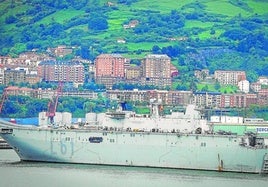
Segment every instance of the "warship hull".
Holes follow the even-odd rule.
[[[247,137],[235,135],[190,134],[175,133],[143,132],[113,131],[76,129],[45,129],[34,127],[6,126],[1,127],[0,135],[17,153],[22,161],[33,161],[52,162],[69,163],[92,164],[109,165],[132,166],[168,168],[221,171],[253,173],[268,173],[268,146],[263,144],[266,140],[262,139],[262,143],[258,144],[256,140],[254,145],[247,144]]]

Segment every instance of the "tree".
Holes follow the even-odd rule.
[[[96,106],[96,103],[92,101],[86,101],[83,106],[84,111],[87,112],[93,112],[93,110]]]
[[[216,81],[215,85],[214,86],[215,90],[220,90],[221,86],[219,82],[220,81]]]
[[[6,16],[5,23],[7,24],[11,24],[16,22],[17,20],[17,18],[15,16],[11,15],[7,17]]]
[[[131,59],[130,62],[130,64],[135,64],[136,66],[140,66],[141,65],[141,61],[138,59]]]
[[[206,85],[200,90],[203,91],[209,91],[208,85]]]
[[[89,46],[83,45],[82,44],[80,52],[80,56],[85,59],[89,59],[90,57],[90,55]]]
[[[130,5],[138,0],[118,0],[118,3],[123,4]]]
[[[241,40],[247,36],[247,31],[246,33],[243,29],[235,28],[234,29],[228,30],[223,33],[223,36],[226,37],[227,37],[233,40]]]
[[[108,27],[108,23],[106,18],[102,17],[94,17],[90,19],[88,26],[89,29],[96,30],[106,30]]]
[[[194,80],[192,80],[191,79],[190,86],[191,91],[195,92],[197,90],[197,86]]]
[[[160,54],[161,52],[161,50],[159,46],[155,45],[152,47],[152,53],[155,54]]]
[[[210,32],[211,35],[213,35],[217,32],[212,28]]]

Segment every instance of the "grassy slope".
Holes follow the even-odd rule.
[[[131,19],[136,19],[138,11],[144,11],[149,10],[154,11],[158,11],[162,13],[169,13],[170,11],[175,9],[187,13],[197,11],[189,5],[192,3],[196,3],[196,1],[190,0],[171,1],[169,0],[139,0],[138,2],[134,3],[130,6],[119,4],[117,4],[117,10],[110,11],[108,14],[108,20],[109,28],[106,32],[102,32],[92,35],[85,36],[83,39],[94,38],[100,41],[106,40],[109,41],[107,48],[120,45],[115,42],[119,38],[125,38],[126,40],[131,32],[122,28],[123,23]],[[247,0],[242,2],[246,2],[246,6],[237,6],[230,3],[230,0],[199,0],[198,2],[205,7],[203,11],[208,14],[218,14],[220,19],[215,22],[203,22],[196,20],[186,21],[184,29],[191,31],[194,28],[201,28],[203,32],[200,32],[196,35],[190,36],[193,38],[199,37],[201,39],[206,39],[219,36],[225,29],[225,22],[234,17],[240,15],[244,17],[255,15],[267,15],[268,11],[268,1]],[[35,23],[35,25],[45,24],[46,25],[52,22],[57,22],[63,24],[75,17],[84,16],[84,10],[64,9],[65,10],[60,10],[50,15]],[[0,12],[5,12],[0,15],[0,23],[3,23],[7,16],[22,13],[26,11],[28,7],[19,1],[16,1],[16,6],[12,9],[8,8],[10,1],[6,0],[0,3]],[[147,42],[135,43],[131,43],[127,42],[126,44],[120,44],[121,47],[126,47],[131,51],[139,49],[150,50],[154,44],[161,47],[171,45],[175,44],[173,43],[165,42],[156,44]],[[8,32],[14,32],[19,29],[15,27],[15,24],[5,25],[6,24],[1,24],[3,29]],[[87,25],[79,25],[69,29],[68,32],[75,28],[81,28],[87,32]],[[60,40],[58,40],[68,44],[69,38],[65,38]],[[211,36],[210,32],[212,28],[215,30],[215,34]],[[23,17],[24,21],[30,20],[30,17]],[[108,1],[101,0],[99,4],[103,4]],[[128,55],[132,55],[133,53]]]
[[[36,23],[39,24],[48,24],[52,22],[53,21],[57,22],[61,24],[63,24],[67,22],[73,18],[77,16],[80,16],[84,14],[84,11],[80,10],[71,9],[67,9],[65,10],[60,10],[52,14],[47,16],[38,22]]]
[[[243,16],[249,16],[250,14],[250,13],[237,6],[230,4],[228,0],[217,0],[213,1],[209,1],[204,4],[208,7],[206,9],[208,13],[215,13],[223,15],[230,17],[237,16],[239,14],[241,14]]]
[[[198,37],[201,39],[206,39],[220,36],[224,31],[224,25],[227,20],[229,20],[235,16],[242,15],[240,16],[248,17],[254,15],[254,14],[263,15],[268,13],[268,8],[266,11],[265,7],[268,7],[268,2],[264,2],[252,0],[245,1],[249,4],[248,5],[253,11],[246,10],[242,7],[236,6],[230,3],[229,0],[214,0],[212,1],[202,0],[198,2],[201,2],[205,7],[205,12],[213,14],[218,14],[222,19],[216,22],[203,22],[196,20],[186,21],[184,29],[200,28],[204,30],[196,36],[191,36],[194,38]],[[196,1],[185,0],[179,1],[158,0],[150,1],[150,3],[146,0],[142,0],[129,7],[123,6],[119,6],[119,10],[112,12],[109,16],[110,19],[109,24],[109,32],[112,31],[116,37],[125,36],[125,31],[122,31],[122,25],[124,21],[134,16],[131,12],[134,10],[146,10],[159,11],[163,13],[169,13],[170,11],[175,9],[180,10],[183,6]],[[141,47],[146,50],[151,48],[155,44],[146,42],[142,43],[132,43],[120,44],[124,46],[127,46],[129,50],[133,50]],[[166,42],[164,43],[157,43],[160,47],[167,46],[173,44]],[[189,12],[194,12],[195,10],[191,8],[187,8],[182,11]],[[211,36],[210,32],[212,28],[215,29],[215,34]]]

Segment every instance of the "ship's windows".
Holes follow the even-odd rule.
[[[65,140],[66,141],[70,141],[70,137],[66,137]]]
[[[110,139],[110,142],[113,143],[116,141],[114,139]]]
[[[135,137],[135,135],[136,134],[132,133],[131,132],[130,137]]]
[[[107,132],[103,132],[103,136],[107,136]]]
[[[90,143],[101,143],[103,140],[103,138],[101,137],[91,137],[88,139]]]
[[[54,138],[51,140],[56,142],[60,140],[57,138]]]
[[[2,128],[1,131],[1,133],[8,134],[12,134],[13,133],[13,129],[8,129]]]
[[[205,142],[201,142],[201,147],[206,147],[206,143]]]

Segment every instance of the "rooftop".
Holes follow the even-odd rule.
[[[163,58],[170,59],[170,57],[168,57],[168,56],[164,54],[165,55],[161,54],[149,54],[145,57],[148,58]]]
[[[61,61],[49,60],[45,60],[47,61],[43,61],[38,64],[41,65],[79,65],[83,63],[76,61]]]

